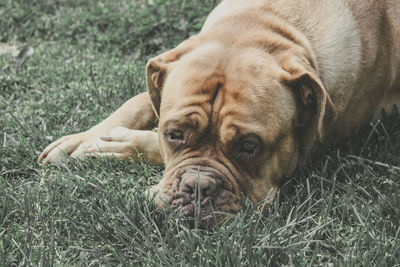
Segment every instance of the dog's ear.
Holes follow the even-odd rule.
[[[297,95],[300,105],[297,121],[297,126],[302,127],[310,125],[312,132],[308,132],[307,135],[314,133],[318,140],[322,140],[324,137],[328,129],[332,124],[336,116],[336,110],[330,97],[321,80],[317,76],[311,68],[303,67],[303,64],[293,63],[283,68],[291,75],[286,77],[286,81],[289,86],[295,90],[295,94]]]
[[[160,112],[161,96],[161,91],[166,77],[167,69],[167,63],[164,62],[160,56],[152,59],[147,63],[146,70],[146,78],[148,93],[149,93],[153,108],[157,117],[159,117]]]
[[[171,67],[171,63],[178,61],[182,56],[193,49],[199,41],[198,36],[194,36],[183,42],[175,48],[164,53],[149,60],[146,67],[146,79],[148,92],[150,96],[155,113],[159,118],[160,112],[161,99],[162,93],[162,89]]]

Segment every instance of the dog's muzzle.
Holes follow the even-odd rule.
[[[181,174],[177,192],[172,203],[171,203],[173,207],[184,207],[188,205],[196,205],[196,203],[200,203],[200,205],[205,205],[208,203],[213,203],[214,199],[222,189],[223,183],[221,175],[215,170],[213,168],[200,166],[190,166],[186,167],[185,171]]]

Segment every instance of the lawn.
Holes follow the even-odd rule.
[[[230,222],[214,230],[192,228],[190,219],[173,212],[158,212],[146,195],[146,189],[161,179],[163,169],[140,162],[120,162],[110,159],[72,161],[68,168],[40,167],[36,162],[39,153],[52,141],[64,135],[85,130],[104,118],[132,96],[145,90],[144,67],[149,58],[176,45],[199,30],[206,15],[218,1],[214,0],[157,0],[152,4],[137,0],[52,0],[0,0],[0,42],[34,51],[31,56],[15,58],[10,52],[0,56],[0,266],[100,266],[118,265],[179,266],[280,266],[284,265],[363,266],[400,266],[400,116],[396,114],[367,125],[360,134],[339,147],[317,149],[294,174],[283,182],[276,199],[263,213],[244,199],[242,212]]]

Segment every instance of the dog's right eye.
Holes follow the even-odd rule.
[[[179,130],[173,130],[175,131],[171,131],[169,134],[169,138],[173,140],[182,140],[183,138],[183,132]]]
[[[167,139],[170,143],[184,143],[184,133],[180,130],[171,130],[165,134]]]

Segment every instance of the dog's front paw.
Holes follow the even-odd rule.
[[[67,157],[68,156],[75,158],[82,158],[84,157],[88,147],[93,144],[88,143],[90,136],[89,132],[83,132],[81,133],[65,136],[55,141],[46,147],[40,155],[38,159],[38,163],[44,165],[50,163],[55,165],[60,166],[68,162]]]
[[[68,162],[68,156],[75,158],[81,159],[85,157],[108,157],[122,159],[130,158],[135,159],[142,158],[148,160],[151,164],[161,165],[163,160],[159,150],[157,133],[153,131],[133,130],[123,127],[115,127],[107,134],[101,134],[107,131],[89,131],[63,137],[49,145],[39,156],[38,162],[44,165],[49,163],[60,166]]]
[[[137,139],[143,131],[139,130],[133,130],[123,127],[119,126],[111,130],[107,136],[103,136],[96,139],[93,145],[87,149],[87,155],[94,157],[113,157],[123,159],[130,157],[136,158],[139,152],[136,143]]]

